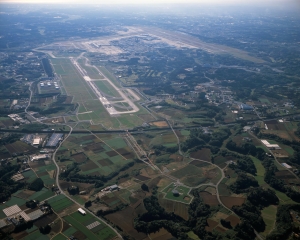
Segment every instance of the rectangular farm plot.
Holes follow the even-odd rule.
[[[210,149],[206,148],[202,148],[204,149],[198,150],[197,152],[193,152],[189,155],[193,158],[200,159],[200,160],[209,161],[210,163],[211,159],[211,153]]]
[[[73,202],[64,196],[62,195],[58,195],[58,196],[53,198],[48,201],[48,202],[51,206],[52,208],[55,212],[59,212],[72,205],[73,205]]]

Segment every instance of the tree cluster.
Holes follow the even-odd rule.
[[[258,187],[258,183],[256,179],[253,177],[246,174],[242,172],[241,171],[238,175],[237,180],[232,184],[229,187],[233,192],[238,194],[244,192],[248,192],[249,188],[252,187]]]
[[[0,166],[0,202],[3,202],[8,200],[9,197],[10,199],[11,194],[22,188],[26,185],[24,182],[16,182],[10,178],[19,171],[20,166],[18,165],[11,165],[9,162],[8,164]]]
[[[38,191],[42,190],[43,186],[44,188],[44,183],[42,179],[40,178],[36,178],[33,182],[28,185],[28,188],[29,190]]]

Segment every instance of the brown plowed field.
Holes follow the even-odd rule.
[[[80,169],[83,171],[88,171],[92,169],[96,169],[98,168],[98,164],[97,166],[93,161],[87,161],[86,163],[80,166]]]
[[[111,214],[106,215],[106,218],[110,220],[113,223],[118,226],[126,233],[132,237],[137,240],[141,240],[146,238],[147,236],[146,234],[139,232],[138,231],[134,229],[133,221],[134,217],[134,209],[130,207],[127,207],[127,208],[121,211]]]
[[[203,167],[210,165],[209,163],[204,162],[196,160],[192,160],[194,161],[190,162],[190,164],[196,166],[200,168]]]
[[[202,160],[209,161],[210,163],[211,159],[211,153],[210,149],[206,148],[202,148],[204,149],[198,150],[197,152],[193,152],[189,155],[193,158],[199,159]]]
[[[207,219],[207,224],[209,225],[205,227],[205,230],[208,231],[212,232],[212,231],[218,224],[219,223],[211,219]]]
[[[205,204],[207,204],[211,206],[215,206],[219,205],[219,202],[216,195],[211,195],[210,193],[203,191],[205,192],[200,192],[200,195],[203,200]]]
[[[222,233],[226,231],[227,230],[219,226],[218,226],[214,229]]]
[[[166,121],[158,121],[154,122],[151,122],[150,125],[153,125],[159,127],[168,127],[168,125]]]
[[[103,146],[104,144],[99,142],[98,143],[94,143],[86,146],[83,148],[85,151],[93,151],[95,153],[99,152],[104,150]]]
[[[85,154],[81,152],[82,153],[77,153],[70,156],[75,160],[76,163],[83,163],[87,158]]]
[[[107,158],[100,160],[97,162],[103,166],[108,166],[113,165],[113,163],[110,159]]]
[[[226,207],[231,208],[232,208],[232,206],[236,205],[240,206],[245,202],[246,198],[237,197],[225,196],[220,196],[220,198],[222,202]]]
[[[148,236],[150,236],[150,239],[155,240],[172,240],[175,238],[165,229],[163,228],[158,231],[159,232],[152,233]]]
[[[188,205],[183,203],[173,201],[166,199],[159,199],[159,202],[162,207],[168,212],[173,212],[177,215],[181,217],[186,220],[188,220],[189,216],[188,211]]]
[[[292,179],[296,177],[287,170],[283,170],[281,171],[275,172],[276,177],[280,178],[281,179]]]
[[[229,221],[230,221],[232,227],[235,227],[238,223],[239,225],[240,220],[237,216],[233,215],[231,215],[224,220]]]

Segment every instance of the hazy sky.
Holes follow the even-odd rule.
[[[0,0],[1,3],[7,2],[30,3],[73,3],[71,4],[77,3],[88,4],[86,3],[93,4],[146,4],[165,3],[169,4],[176,3],[194,3],[217,4],[258,4],[256,5],[265,4],[269,4],[271,5],[281,3],[285,4],[294,2],[295,3],[299,2],[300,0]]]

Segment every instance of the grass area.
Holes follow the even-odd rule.
[[[99,70],[109,79],[118,87],[119,87],[119,84],[115,77],[105,68],[107,67],[101,66],[100,65]]]
[[[293,156],[294,152],[293,148],[292,148],[288,146],[284,145],[283,148],[290,156]]]
[[[261,162],[261,161],[256,158],[252,156],[250,156],[257,170],[256,176],[254,176],[260,186],[264,184],[265,184],[264,178],[265,170]]]
[[[265,208],[261,211],[263,219],[266,224],[266,227],[264,232],[260,234],[263,235],[265,238],[266,236],[266,235],[270,233],[275,226],[276,216],[277,211],[277,207],[273,205],[271,205]]]
[[[192,231],[191,231],[187,233],[188,237],[194,240],[200,240],[200,238]]]
[[[259,98],[260,102],[264,103],[265,104],[270,104],[270,101],[266,98]]]
[[[109,82],[105,80],[101,81],[94,81],[94,83],[98,88],[99,90],[105,94],[106,94],[112,97],[121,97],[121,95],[117,92],[115,88],[113,88]]]
[[[190,131],[188,130],[182,130],[180,131],[181,135],[185,136],[189,136],[190,135]]]
[[[176,186],[176,184],[172,183],[170,185],[165,188],[165,189],[161,192],[166,193],[165,198],[171,200],[177,201],[185,203],[189,203],[191,200],[192,199],[190,195],[188,195],[188,193],[190,190],[189,188],[182,186]],[[172,192],[173,190],[177,190],[179,194],[177,195]]]

